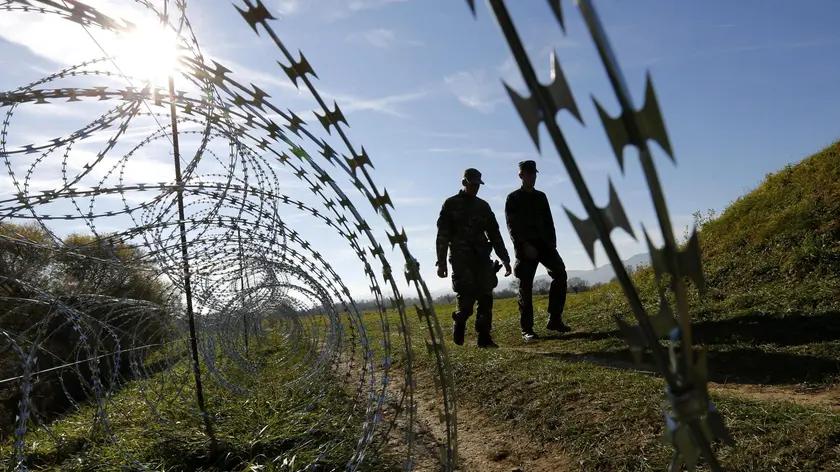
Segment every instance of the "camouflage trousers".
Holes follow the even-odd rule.
[[[490,333],[492,326],[493,290],[498,284],[498,279],[491,260],[487,259],[452,260],[452,287],[456,295],[456,310],[452,315],[453,320],[465,322],[472,316],[475,308],[476,317],[475,322],[475,332],[480,333]]]

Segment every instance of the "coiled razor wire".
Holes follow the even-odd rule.
[[[57,381],[71,409],[82,409],[81,398],[93,404],[95,422],[89,434],[114,445],[124,464],[147,468],[139,454],[121,441],[118,425],[124,418],[184,428],[172,412],[174,404],[203,425],[200,435],[217,454],[224,449],[222,391],[254,401],[243,376],[260,372],[248,354],[255,349],[277,349],[276,363],[295,376],[276,389],[304,388],[309,394],[296,411],[276,412],[284,423],[304,422],[302,434],[315,437],[322,426],[339,421],[342,431],[353,417],[360,419],[359,439],[344,459],[347,470],[357,470],[376,437],[382,439],[397,421],[383,421],[384,398],[391,376],[393,330],[401,337],[403,351],[402,410],[407,414],[405,469],[411,469],[414,407],[413,349],[407,309],[396,272],[417,292],[417,309],[435,363],[442,421],[447,435],[442,461],[451,464],[455,461],[455,404],[443,335],[417,262],[408,249],[406,233],[394,222],[389,194],[373,182],[368,154],[352,145],[341,124],[347,124],[337,105],[330,111],[305,73],[315,74],[302,55],[297,62],[272,31],[267,30],[281,54],[281,65],[294,85],[307,88],[324,112],[317,117],[327,133],[339,137],[335,144],[314,135],[294,112],[280,109],[259,86],[237,82],[223,65],[205,59],[186,14],[186,2],[158,5],[141,0],[135,3],[178,37],[180,71],[169,79],[169,90],[123,73],[117,62],[106,54],[0,95],[3,114],[0,148],[14,191],[0,200],[3,245],[9,251],[2,275],[4,362],[16,372],[3,386],[16,402],[13,466],[26,471],[29,456],[41,446],[26,442],[35,428],[48,433],[37,438],[62,443],[62,433],[50,425],[50,402],[37,396],[39,382]],[[374,346],[361,312],[345,284],[319,252],[280,215],[294,209],[342,237],[360,261],[379,315],[381,346]],[[33,144],[11,143],[14,114],[19,107],[109,101],[116,105],[67,135]],[[135,29],[131,21],[115,19],[81,2],[5,0],[2,14],[51,16],[74,22],[86,29],[129,35]],[[340,169],[382,219],[392,248],[399,248],[403,261],[395,271],[361,212],[320,160]],[[95,270],[161,285],[166,296],[149,302],[126,288],[126,296],[105,296],[103,291],[125,286],[126,281],[62,280],[49,283],[50,276],[74,270],[83,275]],[[130,167],[151,150],[172,155],[174,168],[156,182],[137,182]],[[338,440],[315,442],[311,460],[284,457],[282,464],[292,470],[318,470],[323,459],[341,445]],[[146,416],[123,410],[115,395],[126,377],[149,380],[137,383]],[[315,410],[342,371],[344,383],[357,382],[353,401]],[[315,200],[285,194],[276,169],[283,169],[304,183]],[[92,237],[60,237],[51,226],[52,220],[81,221]],[[60,165],[61,180],[53,190],[34,189],[42,168]],[[75,173],[75,151],[93,138],[105,144]],[[246,4],[237,8],[249,25],[269,17],[265,8]],[[391,326],[380,278],[388,288],[399,326]],[[89,86],[92,78],[126,81],[125,87]],[[152,129],[142,140],[124,145],[144,129]],[[323,410],[318,418],[294,415]],[[324,316],[305,316],[321,309]]]
[[[13,191],[0,194],[0,270],[0,333],[4,340],[0,365],[9,376],[0,385],[7,423],[15,426],[1,432],[14,443],[11,466],[23,471],[36,462],[45,441],[59,450],[67,439],[53,421],[57,409],[92,413],[88,438],[113,447],[121,465],[152,469],[137,449],[121,440],[121,429],[133,425],[188,429],[215,454],[224,452],[231,395],[241,401],[234,406],[268,413],[311,444],[310,458],[282,457],[282,466],[292,470],[317,470],[332,453],[342,450],[345,470],[361,470],[368,451],[380,446],[397,424],[397,414],[386,422],[384,410],[392,363],[400,354],[399,413],[406,413],[404,470],[412,470],[416,383],[409,315],[398,279],[416,293],[416,310],[431,360],[445,439],[439,458],[449,472],[457,461],[456,405],[452,376],[442,332],[418,264],[408,248],[408,237],[393,219],[390,195],[373,182],[369,154],[352,144],[346,132],[347,122],[337,103],[330,108],[311,80],[318,77],[302,52],[296,59],[268,24],[274,17],[260,0],[234,1],[240,18],[275,49],[279,66],[297,90],[306,90],[317,103],[316,117],[327,136],[318,138],[295,112],[279,108],[259,86],[235,79],[224,65],[204,57],[186,13],[187,2],[134,0],[135,7],[178,38],[179,68],[165,87],[125,74],[99,43],[102,55],[1,95],[0,149]],[[721,470],[709,446],[715,437],[731,440],[706,392],[704,356],[692,357],[683,275],[703,288],[696,234],[686,249],[677,250],[646,140],[655,139],[671,154],[650,82],[644,109],[636,113],[591,3],[578,2],[624,111],[617,120],[598,110],[622,166],[621,149],[628,143],[638,147],[664,234],[665,248],[650,248],[657,278],[671,273],[679,317],[675,322],[663,289],[660,315],[648,317],[608,235],[615,226],[633,232],[612,186],[608,207],[596,207],[553,117],[563,107],[581,119],[555,56],[551,86],[540,85],[502,0],[487,0],[532,95],[529,99],[507,89],[538,149],[537,127],[544,122],[591,219],[584,221],[568,214],[592,258],[596,238],[603,243],[640,325],[636,328],[617,318],[634,354],[650,349],[669,386],[666,438],[676,447],[672,471],[684,461],[692,470],[702,454],[713,470]],[[376,303],[380,336],[373,335],[349,289],[327,261],[285,217],[292,209],[340,237],[358,258]],[[33,143],[13,142],[14,113],[20,108],[104,102],[115,104],[71,133]],[[25,21],[35,15],[69,20],[90,31],[130,36],[136,26],[75,0],[0,0],[0,9]],[[268,364],[292,375],[274,387],[276,392],[309,392],[280,412],[253,387],[268,365],[251,355],[258,350],[273,354]],[[151,153],[173,157],[157,182],[139,182],[131,173]],[[403,260],[395,270],[362,213],[362,206],[376,211],[392,249],[398,248]],[[356,444],[318,440],[320,429],[337,422],[342,433],[356,420],[361,424]],[[286,191],[279,170],[295,176],[312,201]],[[351,402],[330,403],[332,385],[354,385]],[[60,222],[81,224],[88,235],[59,236],[53,227]],[[87,161],[79,165],[79,150],[89,143],[105,143]],[[117,392],[136,388],[140,404],[124,405]],[[340,183],[352,185],[366,200],[359,208]],[[661,349],[660,337],[683,342],[681,351]],[[392,326],[380,277],[396,311],[396,326]],[[548,0],[561,27],[563,22],[560,0]],[[45,191],[41,184],[45,166],[53,188]],[[255,419],[259,437],[270,427]],[[38,388],[49,383],[59,386],[40,394]],[[90,85],[92,79],[121,86]],[[327,172],[325,162],[344,173]]]

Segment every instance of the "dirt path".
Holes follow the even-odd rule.
[[[457,406],[457,435],[458,453],[457,472],[572,472],[572,463],[556,443],[545,445],[539,444],[506,422],[493,420],[480,411],[466,407],[459,402]],[[440,459],[440,450],[446,443],[445,429],[438,418],[441,401],[432,378],[426,373],[415,370],[416,387],[414,392],[417,409],[414,428],[415,438],[412,452],[413,472],[445,472]],[[388,433],[386,453],[402,462],[406,459],[407,448],[405,435],[408,416],[404,411],[398,416],[394,428]],[[386,391],[383,415],[384,423],[388,424],[392,421],[400,403],[401,385],[392,382]]]
[[[790,402],[805,406],[822,407],[840,411],[840,390],[834,388],[808,392],[793,386],[776,386],[741,384],[734,383],[724,384],[709,382],[710,390],[720,392],[737,395],[746,398],[761,401]]]
[[[458,471],[468,472],[560,472],[571,471],[571,462],[556,443],[545,445],[538,444],[520,431],[503,421],[495,421],[480,411],[459,404],[457,413],[458,455]],[[445,444],[444,428],[440,424],[437,416],[439,401],[434,391],[418,388],[416,395],[418,405],[417,422],[420,432],[417,437],[425,450],[436,451],[438,446]],[[417,468],[417,472],[436,472],[443,470],[436,461],[425,460],[422,468]],[[427,375],[419,374],[418,385],[434,385]]]
[[[459,403],[457,412],[458,456],[458,472],[567,472],[575,470],[574,463],[564,452],[558,443],[539,444],[506,421],[493,420],[480,410]],[[440,459],[440,450],[446,443],[445,431],[438,417],[440,398],[428,373],[415,371],[417,412],[415,418],[413,452],[413,472],[444,472]],[[733,383],[723,384],[709,382],[710,391],[731,394],[758,401],[787,401],[802,405],[822,407],[840,411],[840,389],[810,391],[794,386],[771,386]],[[549,356],[553,359],[569,362],[586,362],[604,367],[658,376],[651,366],[638,366],[629,361],[606,360],[580,353],[566,353],[540,350],[535,347],[502,347],[501,350],[512,350],[530,354]],[[401,461],[406,457],[407,447],[405,436],[407,416],[404,412],[398,416],[395,426],[386,437],[385,453]],[[387,389],[383,417],[386,425],[392,420],[400,402],[400,385],[392,382]]]

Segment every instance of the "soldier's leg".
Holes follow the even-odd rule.
[[[476,299],[477,303],[476,310],[475,331],[478,333],[490,333],[492,326],[492,315],[493,303],[494,301],[492,292],[479,295]]]
[[[476,300],[474,296],[469,294],[458,293],[456,296],[456,311],[452,314],[453,324],[453,342],[457,345],[463,345],[466,328],[467,319],[473,314],[473,307]]]
[[[517,259],[514,268],[514,274],[519,283],[518,294],[518,305],[520,316],[520,326],[523,334],[529,333],[533,333],[533,312],[532,295],[534,278],[539,261],[524,259]]]
[[[467,320],[473,313],[473,308],[476,300],[474,282],[474,277],[472,268],[461,264],[453,264],[452,271],[452,287],[456,294],[456,311],[452,313],[453,325],[453,342],[457,345],[463,345]]]
[[[549,292],[548,310],[549,318],[546,328],[551,330],[562,331],[569,331],[570,329],[562,320],[567,294],[568,279],[565,264],[562,258],[559,254],[556,249],[548,249],[541,252],[540,262],[544,265],[551,280]]]
[[[475,289],[477,305],[476,312],[475,328],[477,333],[489,333],[492,326],[493,289],[497,286],[498,282],[496,274],[493,268],[493,263],[490,258],[475,261],[474,266],[475,280],[476,282]]]
[[[484,348],[490,347],[494,348],[499,346],[493,340],[491,335],[492,325],[492,310],[494,301],[492,291],[478,295],[477,302],[475,328],[478,335],[478,346]]]

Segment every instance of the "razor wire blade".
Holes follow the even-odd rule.
[[[305,366],[307,370],[288,385],[316,385],[327,373],[345,371],[346,380],[358,379],[354,400],[363,404],[361,437],[346,468],[355,471],[374,441],[382,441],[396,424],[397,416],[385,425],[383,413],[395,332],[404,342],[404,381],[397,394],[405,403],[397,407],[406,413],[406,470],[412,467],[414,401],[413,346],[408,310],[398,285],[398,271],[417,292],[417,314],[425,327],[426,344],[436,365],[438,387],[444,401],[440,417],[449,436],[440,455],[451,470],[455,461],[455,401],[443,335],[417,262],[408,249],[408,238],[392,219],[390,196],[375,185],[368,169],[373,165],[365,150],[353,147],[341,125],[347,122],[337,105],[329,110],[306,74],[315,74],[303,55],[296,61],[265,22],[272,18],[262,4],[235,7],[256,33],[261,24],[287,63],[277,61],[296,87],[302,81],[323,108],[317,119],[328,134],[337,133],[348,154],[313,134],[293,111],[280,109],[258,85],[238,83],[224,65],[204,58],[187,17],[185,2],[175,2],[173,12],[162,12],[150,1],[135,2],[177,34],[181,49],[179,81],[191,83],[201,94],[149,86],[121,72],[110,56],[92,59],[0,96],[0,107],[6,108],[0,139],[0,149],[14,192],[0,197],[0,224],[27,219],[36,222],[37,236],[8,225],[2,239],[20,250],[46,254],[48,259],[140,270],[171,282],[172,300],[152,305],[162,318],[173,317],[180,329],[166,342],[175,346],[161,368],[164,377],[150,384],[143,396],[154,422],[168,422],[157,402],[167,386],[182,385],[177,393],[188,406],[187,372],[177,370],[182,360],[194,369],[199,407],[184,407],[204,419],[211,440],[222,412],[213,411],[220,390],[247,396],[249,391],[234,380],[240,372],[255,373],[257,368],[248,360],[248,345],[266,338],[265,321],[272,321],[283,334],[290,357],[300,357],[288,368]],[[135,378],[148,378],[148,350],[134,341],[148,336],[119,333],[109,315],[134,304],[135,325],[148,324],[150,306],[132,298],[96,297],[83,303],[65,296],[68,289],[44,290],[24,279],[2,276],[0,280],[52,310],[31,329],[18,332],[4,331],[10,349],[19,354],[21,391],[15,444],[17,467],[25,470],[28,428],[33,425],[50,430],[31,396],[33,383],[40,375],[38,356],[67,358],[71,355],[48,350],[53,320],[71,324],[79,340],[74,357],[86,359],[81,365],[95,364],[104,343],[99,328],[111,333],[109,360],[127,356]],[[295,209],[331,228],[345,240],[360,261],[375,298],[381,331],[381,362],[375,366],[373,343],[360,311],[340,277],[309,242],[277,215],[283,206]],[[9,146],[14,113],[18,107],[110,101],[117,105],[72,133],[44,142]],[[91,28],[127,35],[136,28],[130,20],[115,19],[79,1],[8,0],[0,4],[3,13],[55,16]],[[120,448],[119,433],[112,429],[111,395],[119,385],[116,374],[83,373],[77,364],[56,362],[60,371],[73,373],[94,400],[98,424],[129,465],[142,466],[130,451]],[[129,166],[146,148],[167,142],[175,148],[176,169],[180,163],[178,143],[192,137],[195,151],[185,162],[183,175],[157,182],[131,182]],[[317,160],[321,158],[345,172],[348,181],[383,219],[392,248],[398,247],[404,261],[395,271],[357,206]],[[46,224],[53,220],[82,222],[94,238],[77,245],[68,245]],[[319,202],[322,208],[284,194],[275,167],[287,168]],[[134,120],[151,118],[158,126],[139,143],[114,159]],[[108,132],[113,133],[74,176],[73,149]],[[51,190],[36,189],[38,169],[60,160],[61,183]],[[124,80],[126,86],[57,86],[61,81],[96,78]],[[192,299],[201,301],[194,320],[190,309],[189,331],[178,303],[193,287]],[[399,317],[396,327],[388,318],[380,278],[390,290]],[[327,311],[322,323],[302,323],[300,313],[320,307]],[[216,386],[205,406],[201,396],[203,381]],[[120,218],[129,225],[127,230],[99,229]],[[305,469],[312,469],[336,444],[331,442]],[[211,148],[219,140],[231,148],[225,157]],[[292,291],[316,302],[305,306],[291,295]],[[25,311],[27,300],[12,297],[18,311]],[[308,429],[313,431],[329,420],[326,413]],[[313,409],[320,395],[314,395],[303,411]],[[128,259],[116,255],[143,249]],[[64,214],[48,211],[63,206]],[[170,113],[153,109],[170,106]]]
[[[711,444],[718,439],[734,444],[720,414],[708,395],[706,359],[705,349],[695,353],[693,348],[685,278],[691,279],[702,294],[705,290],[699,243],[695,229],[684,248],[677,246],[661,185],[654,166],[648,141],[656,141],[673,161],[673,154],[650,77],[647,77],[644,106],[636,111],[616,58],[591,0],[575,0],[622,108],[619,116],[614,118],[593,98],[597,110],[621,169],[624,170],[623,149],[630,144],[637,148],[664,241],[664,247],[656,248],[644,231],[659,292],[659,314],[648,314],[610,236],[614,229],[621,228],[635,239],[632,227],[611,181],[609,185],[609,202],[604,208],[596,205],[556,120],[557,113],[564,109],[584,124],[556,53],[551,56],[551,82],[545,86],[539,81],[511,17],[503,0],[487,0],[488,5],[508,45],[531,95],[523,96],[505,84],[509,96],[537,149],[541,151],[538,132],[541,123],[545,126],[589,217],[583,220],[564,208],[592,262],[596,241],[600,241],[613,267],[638,324],[634,327],[617,315],[615,319],[637,363],[641,362],[641,354],[647,348],[667,384],[667,403],[674,411],[665,411],[666,430],[662,440],[676,448],[670,469],[676,471],[682,464],[694,471],[701,456],[713,471],[723,470],[712,450]],[[548,0],[549,6],[563,33],[565,28],[561,0]],[[675,297],[676,311],[671,307],[666,286]],[[666,351],[659,342],[663,337],[669,341],[670,347]],[[468,6],[475,17],[475,0],[467,0]]]

